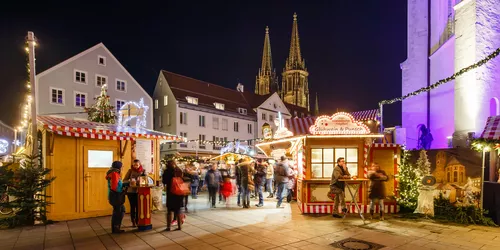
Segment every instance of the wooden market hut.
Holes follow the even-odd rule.
[[[344,157],[351,175],[356,176],[359,183],[359,194],[356,200],[360,205],[363,212],[368,212],[368,184],[367,175],[369,164],[373,162],[378,162],[383,170],[389,175],[389,181],[385,184],[387,196],[396,193],[397,181],[396,183],[397,166],[400,159],[401,147],[396,144],[375,143],[383,137],[377,130],[372,132],[372,128],[356,120],[351,114],[340,112],[329,116],[321,116],[313,119],[309,117],[305,118],[294,118],[284,121],[283,128],[279,128],[275,134],[273,139],[256,145],[264,153],[275,158],[284,155],[291,159],[290,164],[298,170],[296,197],[299,208],[302,213],[333,213],[333,201],[328,198],[329,185],[334,166],[338,157]],[[389,213],[394,213],[398,210],[395,200],[386,199],[384,210]],[[351,196],[346,190],[346,202],[353,201]],[[349,207],[350,212],[354,212],[354,202]],[[277,134],[287,135],[276,137]]]
[[[41,137],[42,161],[44,166],[52,170],[50,175],[56,177],[55,181],[48,187],[47,194],[51,196],[49,201],[53,203],[48,208],[48,218],[52,220],[68,220],[108,215],[112,213],[112,209],[107,200],[107,182],[104,177],[112,162],[118,160],[123,163],[122,178],[131,166],[134,159],[140,159],[149,176],[155,180],[159,180],[160,155],[159,151],[160,141],[167,140],[181,140],[177,136],[145,129],[136,130],[135,128],[86,121],[72,120],[47,116],[38,116],[38,126]]]

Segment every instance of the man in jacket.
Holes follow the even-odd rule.
[[[216,208],[216,194],[222,181],[222,179],[220,173],[217,169],[215,164],[211,164],[210,169],[206,174],[205,179],[205,185],[207,186],[209,193],[209,203],[211,200],[211,208]]]
[[[334,205],[332,217],[339,218],[343,217],[338,214],[338,206],[340,202],[341,204],[342,212],[345,214],[347,211],[345,200],[345,184],[343,181],[339,181],[339,179],[347,179],[351,177],[345,164],[345,160],[342,156],[337,159],[337,164],[333,171],[331,179],[330,186],[332,188],[340,189],[341,193],[335,195]]]
[[[275,174],[274,172],[275,179],[277,186],[277,194],[278,201],[276,207],[277,208],[284,208],[281,205],[283,200],[284,192],[286,192],[286,185],[288,184],[289,180],[289,166],[287,160],[285,156],[281,156],[281,161],[277,164]]]
[[[125,231],[121,229],[121,224],[125,213],[125,209],[124,204],[125,200],[126,188],[124,188],[121,177],[121,172],[122,164],[119,160],[112,163],[111,168],[107,171],[106,175],[106,179],[108,183],[108,200],[113,209],[111,221],[112,227],[112,233],[122,233]]]
[[[263,187],[265,183],[266,171],[266,169],[261,160],[260,158],[257,162],[255,171],[254,180],[255,185],[257,193],[258,193],[259,203],[255,205],[258,207],[262,207],[263,205],[264,200],[263,195]]]

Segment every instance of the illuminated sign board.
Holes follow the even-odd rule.
[[[313,125],[309,129],[311,134],[318,135],[362,135],[371,133],[370,129],[364,124],[355,120],[353,116],[347,113],[340,112],[334,114],[331,116],[322,116],[318,117]]]

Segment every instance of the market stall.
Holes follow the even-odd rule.
[[[265,154],[276,159],[283,155],[291,159],[291,165],[295,165],[298,171],[297,180],[297,202],[302,213],[332,213],[333,201],[328,198],[329,184],[333,170],[339,157],[344,157],[349,171],[353,177],[352,183],[358,188],[356,198],[360,208],[364,212],[368,212],[368,192],[367,167],[370,162],[378,162],[383,170],[387,173],[390,179],[386,184],[386,194],[391,195],[396,192],[396,182],[397,164],[400,158],[400,147],[395,144],[382,144],[374,142],[381,139],[383,135],[372,133],[369,127],[357,121],[348,113],[341,112],[330,116],[321,116],[315,119],[314,123],[306,130],[302,127],[306,122],[297,121],[298,118],[293,118],[294,122],[282,122],[273,139],[256,145]],[[386,199],[385,204],[385,209],[387,213],[397,212],[397,206],[394,200]],[[350,212],[356,212],[353,195],[346,191],[346,201],[350,204],[349,208]],[[285,128],[283,124],[297,124],[300,126]]]
[[[160,179],[159,148],[160,140],[181,140],[176,136],[145,129],[139,129],[112,124],[105,124],[93,122],[76,120],[70,120],[48,116],[38,116],[38,125],[42,135],[42,160],[45,167],[52,169],[51,176],[57,177],[47,191],[53,204],[48,207],[48,217],[52,220],[67,220],[107,215],[111,215],[112,209],[107,200],[107,194],[108,190],[105,175],[112,162],[118,160],[123,162],[122,176],[127,172],[135,158],[140,160],[148,176],[146,186],[154,186],[156,181]],[[152,198],[144,197],[145,201],[150,201],[148,208],[152,208]],[[151,209],[144,209],[146,217],[148,216]]]

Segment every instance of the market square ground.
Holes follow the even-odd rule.
[[[295,202],[282,209],[276,209],[274,199],[266,199],[265,207],[259,208],[243,209],[236,207],[234,197],[229,208],[222,204],[216,209],[208,209],[207,201],[204,197],[190,201],[188,215],[182,231],[165,232],[165,213],[155,213],[153,217],[153,230],[145,232],[138,232],[131,228],[128,215],[124,219],[126,234],[110,235],[110,217],[102,217],[62,222],[45,226],[0,230],[0,249],[114,249],[201,249],[205,250],[216,249],[336,249],[331,244],[348,238],[362,240],[384,246],[380,249],[500,249],[500,228],[473,226],[444,225],[427,221],[412,221],[389,218],[385,221],[374,220],[364,225],[360,219],[353,214],[343,221],[326,215],[301,215]]]

